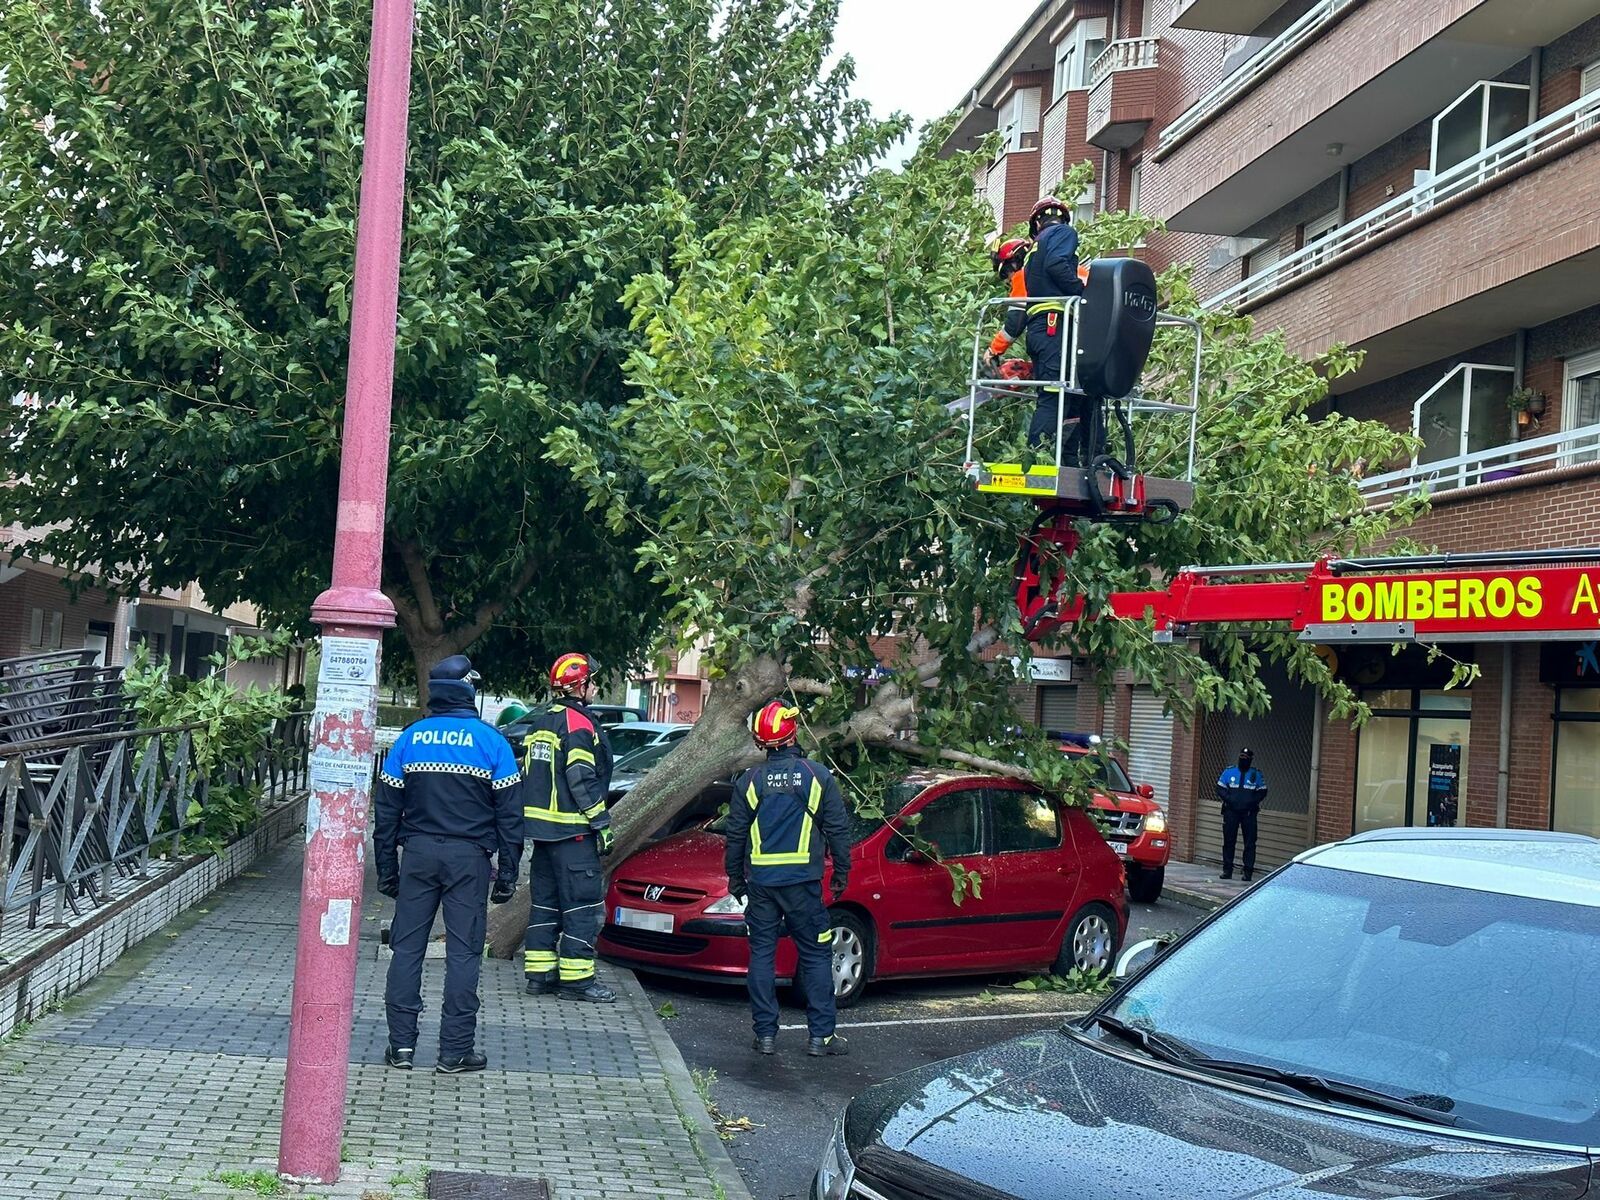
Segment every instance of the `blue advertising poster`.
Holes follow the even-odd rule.
[[[1461,748],[1458,743],[1430,746],[1427,797],[1427,826],[1454,827],[1457,822]]]

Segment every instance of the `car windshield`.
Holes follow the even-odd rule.
[[[611,747],[614,758],[621,759],[651,744],[659,736],[659,731],[653,729],[632,727],[622,725],[607,729],[606,736]]]
[[[1600,1143],[1600,1022],[1594,1018],[1600,989],[1600,909],[1298,864],[1273,877],[1156,964],[1107,1011],[1131,1027],[1167,1035],[1203,1056],[1256,1063],[1372,1088],[1450,1114],[1462,1127],[1509,1137],[1573,1145]]]
[[[675,744],[662,743],[644,747],[616,761],[614,771],[621,772],[643,773],[658,763],[668,753],[675,748]]]
[[[1101,755],[1092,755],[1085,752],[1073,756],[1080,760],[1086,760],[1090,767],[1090,779],[1096,786],[1109,791],[1128,793],[1133,792],[1134,788],[1122,766],[1116,759]]]

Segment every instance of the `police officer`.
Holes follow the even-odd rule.
[[[375,803],[375,859],[380,893],[396,900],[390,943],[393,955],[387,975],[386,1002],[389,1039],[384,1062],[397,1069],[411,1070],[417,1037],[423,959],[436,914],[443,905],[446,937],[446,965],[437,1071],[444,1074],[483,1071],[488,1059],[474,1050],[478,984],[485,943],[485,897],[503,904],[513,896],[522,846],[522,825],[518,802],[520,775],[508,741],[480,718],[474,706],[476,674],[466,656],[451,656],[430,670],[428,716],[405,729],[381,765]]]
[[[1077,257],[1078,235],[1066,206],[1054,196],[1041,197],[1030,215],[1029,231],[1035,242],[1024,265],[1024,292],[1029,297],[1043,297],[1026,308],[1026,345],[1035,381],[1063,378],[1063,356],[1067,338],[1065,300],[1048,298],[1080,296],[1084,290]],[[1028,433],[1028,444],[1032,447],[1054,442],[1061,396],[1059,389],[1041,388]],[[1088,431],[1084,427],[1089,408],[1081,395],[1069,395],[1065,419],[1079,422],[1074,438],[1079,447],[1080,463]],[[1070,457],[1064,446],[1063,457]]]
[[[1257,821],[1259,810],[1267,795],[1267,790],[1262,773],[1252,767],[1253,753],[1248,747],[1239,751],[1238,765],[1227,767],[1219,776],[1216,786],[1217,797],[1222,805],[1224,847],[1222,880],[1232,879],[1237,835],[1243,829],[1244,839],[1242,879],[1247,882],[1252,879],[1257,841]]]
[[[849,816],[837,783],[826,769],[805,757],[797,746],[798,710],[774,700],[758,712],[753,729],[755,741],[767,750],[767,761],[739,778],[727,815],[725,865],[731,894],[747,901],[746,914],[750,961],[747,978],[755,1035],[753,1048],[764,1055],[774,1053],[779,1014],[775,988],[775,952],[780,931],[786,931],[798,947],[800,979],[806,999],[809,1036],[807,1053],[814,1056],[847,1054],[847,1041],[835,1033],[836,1010],[832,979],[831,922],[821,897],[824,845],[832,860],[831,894],[835,902],[846,889],[850,865]]]
[[[548,678],[559,699],[537,713],[524,744],[526,836],[534,843],[530,864],[530,914],[525,940],[526,991],[530,996],[555,992],[564,999],[601,1003],[615,1002],[615,993],[595,979],[595,947],[603,911],[604,880],[599,859],[610,853],[613,837],[606,805],[612,770],[612,755],[605,733],[586,703],[591,694],[591,665],[583,654],[568,653],[555,660]]]

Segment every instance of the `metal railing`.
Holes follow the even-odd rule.
[[[228,766],[214,782],[196,769],[193,738],[200,725],[78,734],[0,745],[0,932],[9,916],[23,912],[30,930],[42,919],[53,926],[116,897],[119,881],[148,878],[152,859],[178,852],[182,836],[202,822],[213,784],[248,784],[260,788],[262,813],[305,788],[310,716],[302,712],[275,722],[252,761]]]
[[[1114,40],[1096,58],[1090,67],[1089,86],[1093,88],[1115,71],[1154,67],[1158,65],[1158,59],[1160,38],[1155,37]]]
[[[1187,109],[1163,130],[1152,157],[1158,162],[1301,51],[1329,25],[1364,0],[1321,0],[1311,9]]]
[[[1593,424],[1539,437],[1527,439],[1447,459],[1414,463],[1404,468],[1367,477],[1359,482],[1360,491],[1370,501],[1388,501],[1425,490],[1434,493],[1592,462],[1600,462],[1600,424]]]
[[[1587,140],[1600,125],[1600,93],[1593,93],[1561,108],[1377,208],[1337,228],[1322,239],[1280,259],[1277,263],[1206,300],[1205,308],[1247,307],[1329,262],[1387,236],[1394,228],[1423,216],[1442,203],[1513,170],[1535,156],[1581,139]]]

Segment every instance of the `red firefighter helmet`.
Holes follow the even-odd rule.
[[[1004,270],[1009,265],[1020,266],[1031,245],[1030,239],[1018,237],[1004,240],[990,256],[997,272]]]
[[[563,691],[571,691],[579,688],[590,679],[591,671],[590,664],[586,656],[580,653],[568,653],[560,656],[550,669],[549,678],[552,686]]]
[[[1059,219],[1055,223],[1070,223],[1071,213],[1067,206],[1055,196],[1047,195],[1040,198],[1032,210],[1029,220],[1029,228],[1031,236],[1038,237],[1041,219],[1048,214],[1055,213]]]
[[[774,700],[765,705],[756,715],[753,726],[754,739],[763,747],[776,748],[788,745],[797,738],[799,709],[779,700]]]

